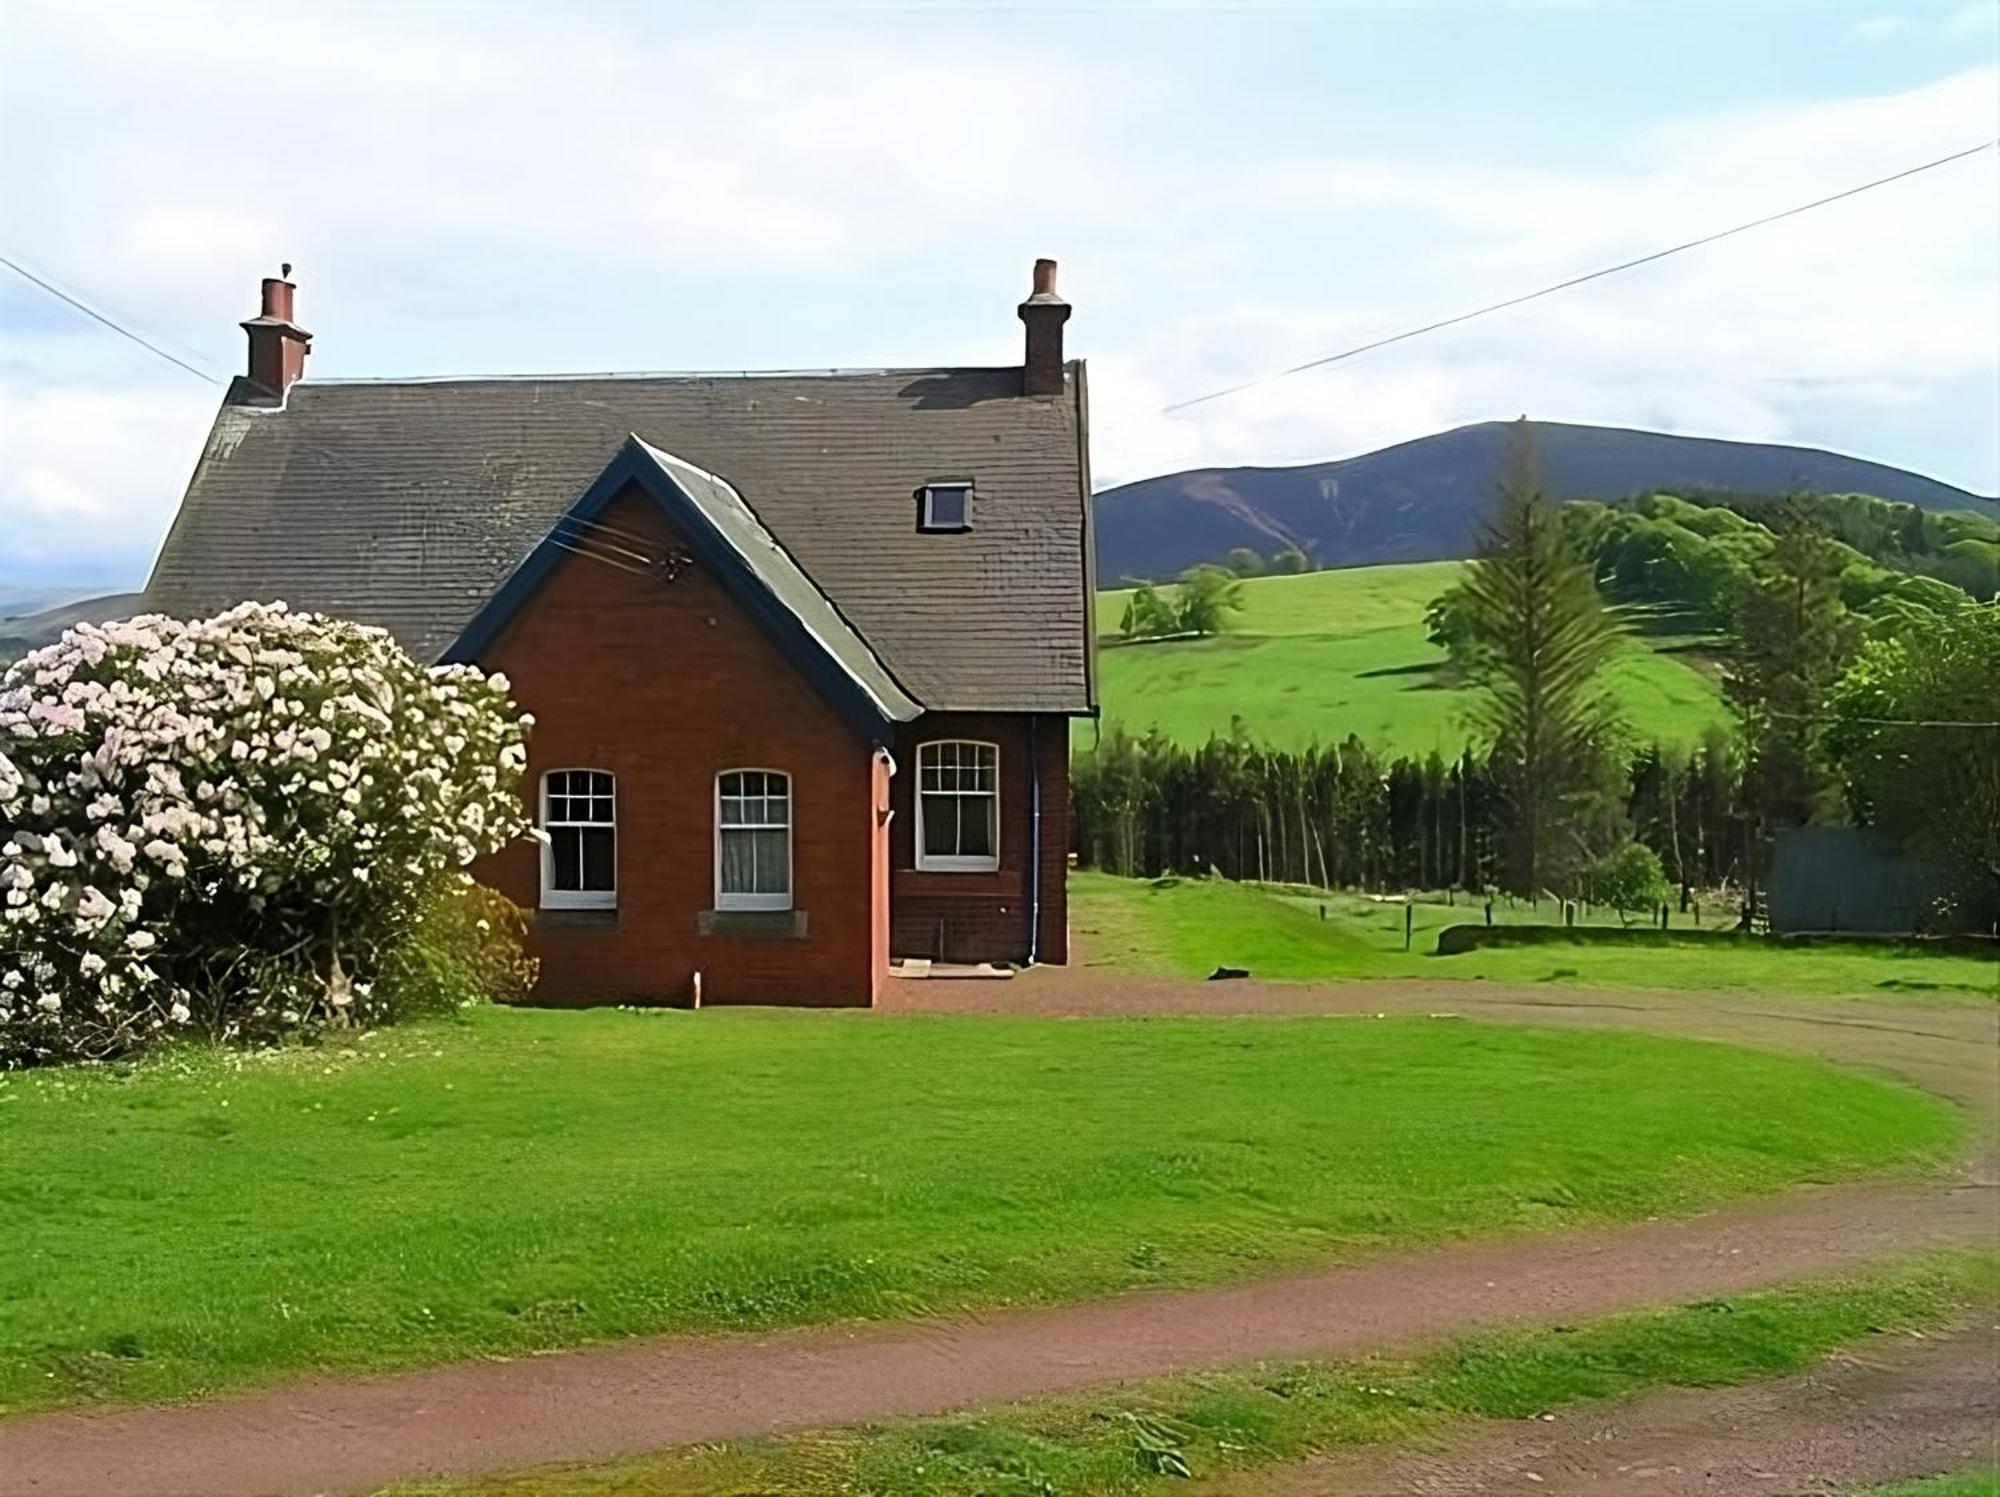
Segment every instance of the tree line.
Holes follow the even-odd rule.
[[[1385,757],[1352,736],[1340,744],[1291,751],[1259,745],[1239,732],[1190,749],[1155,731],[1137,738],[1114,726],[1076,763],[1072,778],[1078,856],[1083,864],[1134,877],[1213,870],[1226,877],[1377,890],[1514,888],[1520,881],[1508,878],[1506,774],[1491,753]],[[1728,734],[1717,729],[1698,747],[1684,752],[1650,745],[1632,757],[1616,796],[1638,845],[1651,854],[1649,892],[1634,908],[1685,892],[1742,883],[1749,827],[1737,795],[1741,769]],[[1622,844],[1595,855],[1554,893],[1593,897],[1631,872],[1621,866]]]

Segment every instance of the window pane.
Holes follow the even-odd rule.
[[[957,797],[945,795],[925,795],[923,803],[922,829],[925,854],[931,856],[950,856],[957,852]]]
[[[927,524],[939,528],[960,528],[966,524],[968,491],[962,487],[935,486],[927,489]]]
[[[574,891],[581,888],[581,864],[580,841],[582,833],[574,829],[557,827],[550,830],[551,843],[550,862],[553,889],[564,891]]]
[[[580,888],[593,891],[612,891],[615,887],[615,833],[608,828],[575,832],[580,842],[581,876]]]
[[[750,833],[743,831],[725,830],[720,835],[719,844],[721,861],[720,876],[720,890],[726,894],[738,894],[752,892],[754,883],[754,852]]]
[[[963,796],[958,798],[959,811],[958,850],[962,856],[992,857],[995,843],[993,826],[996,804],[994,798],[983,796]]]
[[[780,829],[754,832],[746,835],[753,841],[755,871],[754,892],[765,894],[783,894],[789,892],[790,884],[786,832]]]

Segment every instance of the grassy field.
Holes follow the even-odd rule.
[[[1778,1054],[1637,1035],[1544,1031],[1443,1020],[1047,1021],[789,1012],[487,1012],[381,1034],[343,1050],[167,1057],[129,1067],[51,1070],[0,1077],[0,1204],[8,1224],[0,1268],[0,1409],[188,1395],[302,1370],[379,1368],[575,1344],[637,1332],[759,1327],[1085,1297],[1131,1288],[1240,1278],[1386,1244],[1687,1212],[1731,1195],[1945,1157],[1962,1136],[1956,1112],[1914,1089]]]
[[[1290,895],[1218,879],[1139,881],[1086,872],[1071,876],[1070,911],[1086,960],[1138,971],[1203,977],[1219,966],[1242,967],[1263,978],[1310,980],[1398,977],[1859,996],[1899,991],[1984,1002],[2000,996],[2000,963],[1977,957],[1937,955],[1888,944],[1842,948],[1777,949],[1760,945],[1623,947],[1560,944],[1480,950],[1443,958],[1434,954],[1437,927],[1483,920],[1478,904],[1418,903],[1412,950],[1403,950],[1404,907],[1351,895]],[[1552,906],[1538,913],[1518,908],[1498,915],[1513,924],[1560,918]]]
[[[1178,740],[1197,744],[1214,732],[1227,734],[1235,716],[1259,740],[1287,747],[1342,741],[1352,732],[1374,748],[1408,753],[1455,752],[1466,742],[1465,691],[1439,683],[1443,654],[1425,638],[1424,608],[1456,576],[1460,562],[1368,567],[1252,580],[1244,585],[1248,603],[1229,633],[1218,638],[1131,645],[1112,642],[1128,595],[1118,591],[1100,594],[1097,617],[1107,638],[1099,660],[1104,721],[1141,734],[1154,725]],[[1661,651],[1684,640],[1634,640],[1611,669],[1613,688],[1640,738],[1689,743],[1726,715],[1715,683],[1680,654]]]
[[[1170,1490],[1173,1481],[1232,1474],[1338,1447],[1410,1440],[1472,1418],[1526,1419],[1587,1400],[1627,1396],[1649,1388],[1730,1386],[1803,1371],[1832,1351],[1883,1335],[1926,1331],[1996,1299],[1992,1261],[1953,1256],[1844,1280],[1817,1282],[1571,1328],[1486,1334],[1425,1355],[1330,1362],[1264,1363],[1220,1373],[1154,1378],[1113,1390],[1028,1401],[961,1416],[672,1452],[646,1461],[397,1490],[405,1497],[705,1497],[747,1492],[793,1497],[830,1492],[866,1492],[878,1497],[1037,1497],[1048,1492],[1105,1497]],[[1914,1497],[1967,1497],[1990,1487],[1941,1485],[1890,1489]]]

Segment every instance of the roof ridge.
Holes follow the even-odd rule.
[[[1018,365],[918,365],[914,366],[821,366],[724,369],[571,371],[389,376],[355,376],[300,379],[293,388],[371,387],[444,384],[672,380],[879,377],[931,374],[992,374],[1014,372]]]

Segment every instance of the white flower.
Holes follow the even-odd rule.
[[[88,932],[105,924],[117,914],[117,905],[106,895],[94,887],[86,887],[78,896],[76,912],[78,930]]]

